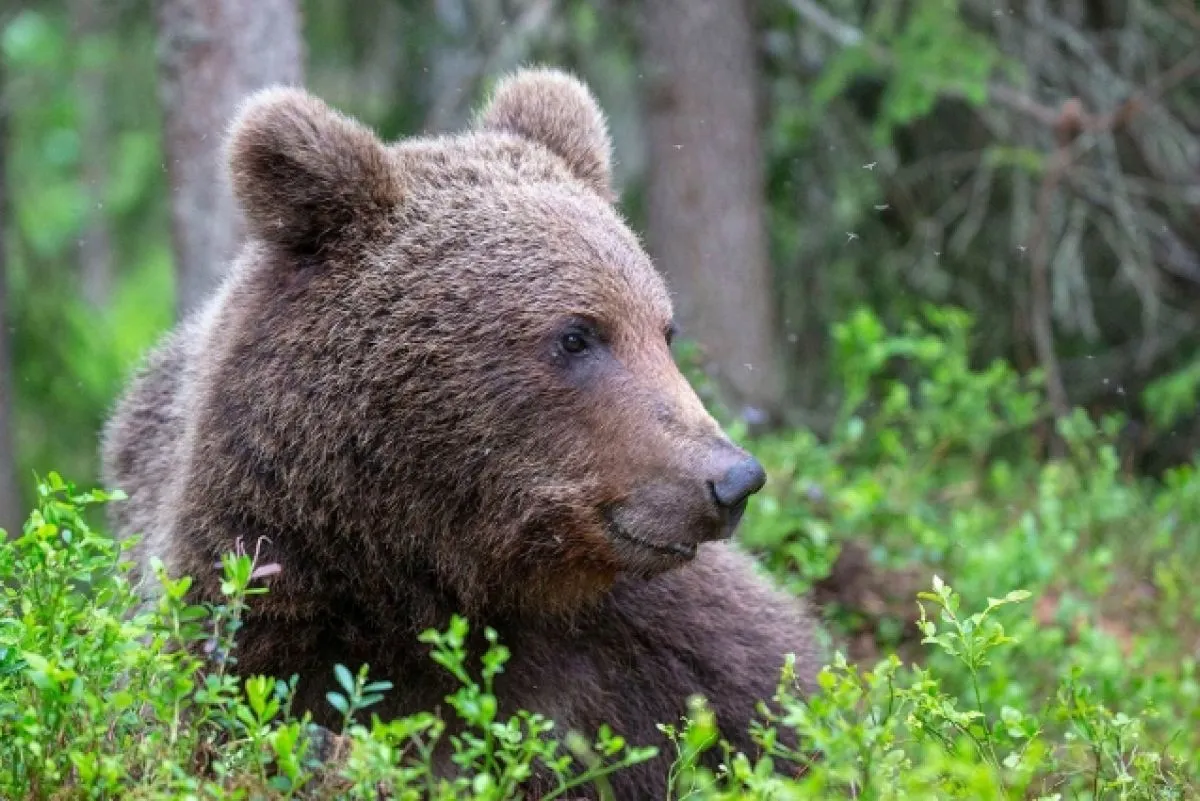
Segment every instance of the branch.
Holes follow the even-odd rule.
[[[844,47],[853,47],[865,42],[865,37],[862,31],[849,24],[841,22],[834,17],[822,7],[811,0],[788,0],[788,4],[801,16],[840,45]]]
[[[844,48],[863,46],[876,58],[886,64],[892,64],[894,60],[890,52],[868,39],[860,29],[837,19],[813,0],[787,0],[789,7],[818,30]],[[1138,110],[1140,105],[1161,96],[1169,88],[1200,71],[1200,52],[1193,52],[1169,70],[1163,73],[1141,90],[1132,94],[1113,114],[1111,120],[1101,118],[1097,121],[1097,129],[1108,129],[1126,121]],[[1024,93],[1006,84],[995,82],[988,82],[988,96],[999,105],[1050,127],[1060,120],[1061,111],[1041,103]],[[952,96],[962,96],[950,88],[946,93]]]

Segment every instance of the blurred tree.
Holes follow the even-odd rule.
[[[479,101],[478,92],[481,82],[513,69],[526,59],[535,44],[550,45],[557,39],[553,16],[562,11],[554,0],[520,0],[508,3],[483,3],[464,0],[438,0],[433,5],[435,36],[424,58],[429,68],[426,90],[430,106],[424,127],[431,131],[457,130],[470,124],[473,104]]]
[[[157,20],[160,43],[160,90],[165,122],[165,148],[172,191],[172,225],[176,254],[177,316],[188,313],[213,289],[236,250],[241,234],[241,222],[221,164],[222,135],[240,103],[252,91],[276,83],[300,84],[303,58],[300,16],[295,0],[164,0],[159,4]]]
[[[16,473],[17,457],[12,424],[15,408],[12,376],[10,326],[8,311],[6,236],[8,219],[6,167],[8,144],[5,104],[0,103],[0,527],[11,534],[17,531],[22,517]],[[0,97],[4,96],[4,64],[0,60]]]
[[[78,108],[80,135],[79,139],[82,185],[81,191],[87,201],[83,211],[85,222],[78,241],[79,264],[83,298],[94,308],[106,308],[112,288],[113,274],[113,256],[111,230],[103,200],[109,181],[108,170],[110,141],[108,120],[104,106],[108,95],[107,87],[108,65],[104,48],[108,41],[105,37],[110,20],[105,3],[100,0],[73,0],[70,4],[75,50],[79,59],[74,76]]]
[[[303,81],[320,96],[392,137],[423,130],[454,130],[467,122],[495,77],[522,62],[572,67],[591,84],[610,118],[623,211],[643,231],[672,284],[685,333],[706,346],[709,369],[726,390],[715,399],[769,408],[779,398],[788,421],[828,434],[840,403],[830,326],[864,303],[896,326],[929,303],[960,305],[978,318],[971,355],[981,363],[997,357],[1059,377],[1068,402],[1144,416],[1144,387],[1164,379],[1152,432],[1157,465],[1191,460],[1200,437],[1200,225],[1200,15],[1189,1],[1073,0],[1017,5],[998,15],[991,0],[914,0],[897,5],[812,0],[629,2],[625,0],[303,0],[236,3],[231,0],[39,0],[0,4],[0,54],[6,71],[7,169],[6,330],[18,482],[27,494],[32,472],[55,468],[88,482],[94,474],[94,434],[126,374],[164,329],[214,282],[237,244],[237,221],[218,160],[221,133],[238,99],[264,82],[300,79],[299,19],[305,20]],[[145,102],[159,80],[168,108]]]
[[[757,97],[759,88],[755,36],[748,0],[651,0],[643,6],[642,57],[647,69],[646,111],[648,139],[647,230],[650,247],[675,292],[682,331],[701,345],[713,376],[750,423],[775,416],[782,410],[783,390],[765,219],[762,152]]]

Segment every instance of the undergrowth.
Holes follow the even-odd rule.
[[[966,360],[969,321],[953,311],[937,310],[895,335],[865,312],[839,327],[836,340],[846,401],[835,432],[826,442],[799,431],[754,442],[772,478],[748,516],[741,540],[782,583],[800,593],[822,582],[849,543],[862,543],[883,582],[917,568],[922,586],[898,584],[899,603],[873,610],[826,605],[832,648],[816,695],[804,698],[794,686],[791,660],[782,662],[774,714],[764,705],[752,733],[763,755],[737,754],[719,739],[712,709],[696,697],[679,720],[663,721],[660,743],[627,743],[616,731],[566,732],[533,711],[502,718],[492,689],[510,654],[490,629],[482,659],[469,658],[466,619],[421,636],[458,687],[446,700],[453,722],[427,712],[381,721],[369,710],[392,686],[357,666],[337,666],[328,702],[343,718],[333,738],[290,709],[294,678],[237,675],[234,638],[264,570],[249,553],[231,553],[222,561],[224,603],[198,607],[185,602],[189,579],[157,574],[164,591],[147,606],[129,582],[128,543],[116,543],[88,522],[96,507],[120,495],[79,491],[53,473],[39,483],[37,508],[0,552],[0,799],[520,798],[522,781],[539,765],[558,780],[550,799],[605,791],[607,776],[669,749],[673,798],[703,800],[740,798],[1167,799],[1195,797],[1200,766],[1200,692],[1195,663],[1200,643],[1200,593],[1192,577],[1200,543],[1200,480],[1193,466],[1180,467],[1156,483],[1123,472],[1115,442],[1120,420],[1092,421],[1080,414],[1056,422],[1068,456],[1050,462],[1035,457],[1027,430],[1045,415],[1040,391],[1000,363],[976,370]],[[853,661],[844,646],[865,634],[875,648]],[[704,769],[698,756],[714,748],[722,755],[720,771]],[[435,770],[438,746],[451,752],[454,771]]]

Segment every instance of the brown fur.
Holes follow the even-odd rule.
[[[265,536],[264,557],[282,565],[239,636],[239,671],[301,676],[300,705],[329,720],[323,697],[335,663],[362,664],[397,684],[379,713],[392,716],[438,705],[451,686],[415,638],[457,610],[496,628],[515,654],[497,689],[507,711],[528,707],[590,733],[606,721],[637,743],[663,743],[654,723],[677,721],[691,692],[711,698],[728,740],[752,751],[746,732],[757,699],[770,696],[786,653],[796,652],[808,687],[815,667],[812,625],[800,603],[773,590],[726,538],[731,522],[715,510],[708,483],[746,455],[726,440],[673,363],[666,338],[672,315],[668,290],[612,205],[609,146],[603,116],[586,87],[560,72],[528,69],[502,82],[474,132],[388,144],[299,89],[272,89],[248,99],[227,140],[231,180],[248,219],[251,239],[216,296],[153,352],[105,430],[106,481],[130,493],[113,518],[120,535],[143,533],[140,558],[161,557],[172,572],[193,575],[198,598],[218,598],[218,555]],[[670,747],[658,761],[614,778],[619,798],[663,797]],[[563,332],[583,324],[591,343],[585,355],[571,357],[561,347]],[[669,552],[703,542],[693,560]]]

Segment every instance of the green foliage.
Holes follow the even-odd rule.
[[[1187,465],[1170,472],[1161,483],[1132,477],[1123,472],[1115,443],[1121,418],[1091,419],[1080,411],[1055,423],[1068,446],[1067,458],[1049,463],[1037,459],[1029,427],[1050,422],[1039,387],[1000,362],[973,368],[970,319],[955,310],[930,310],[892,335],[875,314],[860,310],[835,329],[835,368],[845,390],[837,424],[827,443],[800,431],[753,444],[772,478],[748,514],[741,537],[788,586],[801,592],[825,577],[846,542],[865,544],[876,576],[863,579],[886,599],[893,583],[900,597],[872,615],[834,603],[829,610],[834,627],[910,654],[917,639],[935,646],[924,667],[959,707],[1040,731],[1039,781],[1099,797],[1177,797],[1162,789],[1181,777],[1200,776],[1200,690],[1192,645],[1200,635],[1200,591],[1188,583],[1186,565],[1200,543],[1194,523],[1200,516],[1196,467]],[[1006,626],[1021,645],[1011,648],[991,626],[995,601],[979,616],[962,616],[943,586],[935,586],[944,624],[908,614],[906,571],[935,569],[968,598],[1016,600],[1031,591],[1036,605]],[[1155,763],[1133,767],[1144,749]],[[1084,686],[1086,702],[1070,700]],[[1085,725],[1072,716],[1082,711],[1091,721]]]
[[[749,512],[743,540],[783,582],[798,592],[825,578],[844,544],[867,537],[874,570],[931,566],[931,591],[902,590],[901,606],[865,622],[861,610],[831,606],[829,623],[835,636],[867,632],[883,651],[861,668],[835,649],[813,695],[800,692],[790,656],[773,699],[765,699],[751,733],[762,753],[739,754],[720,738],[713,707],[695,697],[681,721],[661,721],[666,745],[674,748],[671,797],[701,800],[743,798],[1186,798],[1200,789],[1200,683],[1188,644],[1200,639],[1200,593],[1189,578],[1198,543],[1190,522],[1200,518],[1200,478],[1191,466],[1171,472],[1162,484],[1134,481],[1122,473],[1111,442],[1116,423],[1076,415],[1058,422],[1071,454],[1060,462],[1042,463],[1012,442],[1014,430],[1041,419],[1041,396],[1003,365],[969,366],[971,321],[956,311],[931,310],[893,336],[872,313],[859,312],[837,329],[837,365],[848,392],[835,434],[827,443],[800,432],[756,443],[773,477],[767,494]],[[339,733],[323,735],[290,709],[296,678],[236,677],[234,638],[260,576],[274,570],[240,548],[222,561],[224,603],[196,608],[183,600],[191,581],[157,574],[164,590],[152,604],[140,604],[129,581],[125,550],[88,525],[87,510],[110,496],[78,492],[53,474],[38,489],[38,506],[19,536],[0,552],[0,798],[377,798],[521,798],[520,784],[540,764],[557,777],[552,799],[592,785],[603,794],[609,776],[657,753],[653,743],[626,744],[618,731],[558,732],[552,720],[525,710],[502,716],[493,687],[510,654],[490,628],[477,662],[468,646],[469,624],[460,617],[420,638],[456,683],[443,718],[426,711],[388,722],[367,713],[392,687],[339,664],[328,701],[343,719]]]
[[[1165,375],[1152,382],[1147,388],[1144,395],[1145,403],[1152,422],[1163,429],[1169,429],[1194,412],[1200,397],[1200,360],[1195,360],[1176,371]]]
[[[365,665],[356,676],[339,664],[334,676],[343,693],[329,693],[329,701],[344,719],[328,764],[317,763],[310,719],[289,712],[294,683],[260,675],[239,680],[228,668],[236,663],[234,639],[251,596],[265,591],[252,583],[274,568],[241,551],[222,559],[224,604],[192,607],[184,603],[190,578],[172,579],[158,568],[162,591],[154,604],[141,604],[129,580],[128,548],[95,531],[85,519],[89,506],[114,498],[101,492],[81,493],[54,474],[38,486],[39,503],[20,535],[0,550],[0,798],[285,798],[301,796],[375,798],[382,787],[398,798],[511,799],[537,762],[549,767],[559,780],[552,799],[655,755],[655,748],[632,747],[606,728],[590,740],[571,733],[560,742],[553,736],[554,722],[526,711],[502,720],[491,684],[510,656],[490,629],[479,675],[474,675],[465,646],[468,623],[455,617],[446,632],[429,631],[421,639],[432,646],[432,658],[462,684],[447,700],[459,719],[452,726],[428,713],[388,722],[359,723],[357,713],[377,702],[392,685],[367,680]],[[434,775],[435,749],[446,748],[458,776]]]
[[[814,96],[819,108],[842,94],[853,79],[863,74],[886,76],[887,86],[874,129],[875,144],[881,147],[890,142],[895,129],[930,114],[941,97],[962,98],[974,107],[984,106],[988,96],[988,81],[1002,59],[991,40],[967,26],[956,0],[917,0],[900,12],[897,4],[882,4],[868,20],[863,41],[836,54],[814,86]]]
[[[112,12],[116,26],[77,39],[71,16],[57,3],[28,7],[0,21],[0,56],[3,60],[7,160],[5,200],[9,214],[3,263],[9,291],[6,323],[12,330],[18,468],[22,478],[31,477],[35,466],[53,463],[72,475],[92,480],[96,474],[96,432],[130,368],[173,319],[172,277],[159,111],[145,99],[156,95],[152,19]],[[105,305],[99,309],[84,299],[79,247],[90,220],[107,230],[112,272]],[[101,70],[110,80],[103,101],[104,141],[85,143],[84,103],[76,75],[83,66]],[[104,185],[90,187],[83,179],[87,159],[103,163]],[[25,480],[26,496],[32,499],[34,484]]]
[[[1089,797],[1100,798],[1182,798],[1195,791],[1195,776],[1161,752],[1144,746],[1143,721],[1093,703],[1073,672],[1046,706],[1036,714],[1010,706],[990,708],[978,691],[968,700],[947,692],[937,671],[905,665],[893,654],[868,671],[850,666],[841,654],[819,674],[819,692],[805,699],[793,688],[793,662],[788,660],[774,702],[780,713],[765,712],[754,736],[766,754],[756,760],[732,751],[719,738],[714,715],[702,699],[695,698],[682,728],[662,727],[678,749],[674,787],[680,799],[909,798],[990,799]],[[938,610],[938,623],[928,619],[921,605],[923,640],[974,677],[1006,656],[1004,650],[1018,645],[997,618],[999,608],[1026,600],[1029,594],[1017,591],[1001,599],[990,599],[983,611],[968,615],[959,613],[960,599],[949,586],[935,578],[932,591],[920,594]],[[722,768],[715,772],[698,766],[698,755],[716,746],[724,749]],[[799,747],[784,744],[783,731],[790,734]]]

